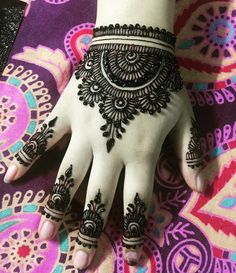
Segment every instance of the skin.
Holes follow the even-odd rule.
[[[100,188],[102,195],[102,202],[106,204],[106,210],[102,215],[105,226],[112,203],[121,169],[125,166],[126,171],[124,182],[124,214],[126,214],[128,204],[133,203],[137,191],[148,208],[152,193],[155,169],[156,165],[163,142],[168,134],[179,159],[179,165],[186,182],[191,189],[201,192],[206,188],[205,183],[199,174],[200,168],[193,169],[188,166],[185,158],[191,137],[190,130],[191,126],[191,119],[194,115],[187,95],[186,90],[171,94],[171,100],[167,108],[157,115],[141,114],[131,122],[121,140],[117,140],[116,144],[109,154],[106,150],[106,140],[99,129],[104,124],[104,120],[99,113],[97,104],[94,108],[82,105],[77,96],[78,82],[73,75],[70,81],[52,112],[45,122],[46,124],[57,115],[58,119],[54,127],[54,136],[48,140],[47,149],[49,149],[67,133],[71,131],[71,138],[69,146],[60,167],[56,181],[60,175],[65,173],[69,165],[73,164],[73,177],[75,184],[70,190],[71,200],[79,187],[93,158],[92,170],[90,175],[86,197],[85,206],[92,200]],[[136,24],[164,28],[169,31],[173,32],[175,0],[146,0],[122,0],[118,1],[104,0],[98,0],[96,26],[115,24]],[[75,267],[82,269],[89,266],[97,250],[77,245],[74,252]],[[6,175],[6,182],[14,181],[21,177],[27,172],[34,162],[26,168],[15,159],[12,163],[16,168],[13,176]],[[43,215],[39,225],[39,232],[41,239],[52,239],[56,234],[62,221],[56,222],[49,220],[54,229],[51,234],[42,230],[42,225],[47,219]],[[142,246],[131,251],[123,247],[123,253],[128,263],[133,264],[139,260],[142,252]],[[82,260],[87,260],[83,264],[79,263],[76,254],[78,250],[82,250],[85,255]],[[201,188],[197,187],[196,181],[201,182]],[[132,253],[132,261],[128,258]]]

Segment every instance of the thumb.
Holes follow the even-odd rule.
[[[204,179],[205,178],[200,175],[200,171],[204,168],[204,163],[202,160],[202,154],[199,136],[199,132],[198,125],[195,119],[190,103],[186,94],[184,109],[180,118],[175,126],[172,130],[170,134],[170,138],[173,147],[179,160],[179,166],[183,176],[186,182],[189,186],[192,189],[199,192],[202,192],[206,189],[207,183]]]

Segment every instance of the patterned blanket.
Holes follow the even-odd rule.
[[[171,149],[167,148],[162,152],[157,168],[151,207],[150,207],[143,258],[138,267],[130,267],[124,262],[121,245],[121,231],[122,199],[121,190],[117,191],[113,208],[107,225],[103,233],[96,257],[87,272],[118,273],[146,273],[236,273],[236,178],[234,174],[236,167],[236,107],[235,103],[236,73],[236,2],[232,0],[177,0],[175,30],[178,37],[176,46],[178,59],[195,114],[201,130],[201,142],[207,167],[203,171],[205,179],[210,183],[204,195],[190,191],[177,170],[177,163]],[[95,20],[96,0],[30,0],[15,42],[0,80],[0,176],[1,180],[13,156],[36,130],[36,126],[41,123],[52,109],[67,83],[75,67],[88,49]],[[37,229],[42,209],[46,202],[56,176],[57,171],[65,149],[64,143],[60,143],[56,148],[42,157],[22,179],[10,185],[1,183],[0,200],[0,273],[69,273],[78,272],[72,266],[72,255],[75,244],[76,232],[83,208],[86,185],[85,180],[64,220],[57,237],[50,241],[41,241],[38,237]]]

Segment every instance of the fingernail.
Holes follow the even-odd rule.
[[[197,190],[200,192],[204,192],[206,188],[206,183],[204,183],[204,180],[200,177],[199,176],[196,178],[196,182]]]
[[[75,256],[74,262],[74,266],[78,269],[82,270],[86,268],[88,265],[89,260],[88,259],[89,257],[87,253],[83,251],[78,251]]]
[[[135,252],[128,252],[126,255],[126,260],[129,265],[133,266],[137,264],[138,260],[138,254]]]
[[[17,167],[15,165],[11,165],[8,169],[4,177],[3,181],[6,183],[11,183],[9,182],[13,181],[14,178],[17,172]]]
[[[49,221],[45,221],[42,226],[40,232],[40,238],[43,240],[47,240],[52,238],[54,234],[55,230],[55,227],[53,223]]]

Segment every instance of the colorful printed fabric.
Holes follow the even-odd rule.
[[[177,35],[177,55],[195,114],[201,130],[201,143],[208,166],[203,172],[209,185],[205,194],[199,194],[190,190],[177,171],[176,162],[171,150],[167,149],[162,153],[157,168],[153,197],[150,209],[144,249],[144,258],[137,267],[130,267],[124,262],[121,245],[121,230],[122,196],[119,190],[107,225],[103,233],[96,257],[88,272],[119,273],[135,272],[140,273],[236,273],[236,180],[234,175],[236,167],[236,112],[235,108],[236,88],[236,2],[228,0],[177,0],[175,31]],[[36,130],[36,126],[41,123],[52,109],[67,83],[75,67],[88,49],[95,20],[96,0],[31,0],[28,7],[6,67],[0,80],[0,174],[2,178],[13,156]],[[0,201],[0,273],[7,273],[69,273],[78,272],[73,267],[72,255],[75,244],[76,232],[85,200],[80,199],[74,200],[72,208],[65,218],[56,239],[49,241],[41,241],[38,237],[37,229],[42,209],[46,202],[54,181],[64,151],[61,146],[47,154],[19,181],[11,185],[1,184]],[[80,197],[84,197],[84,191],[80,190]]]

